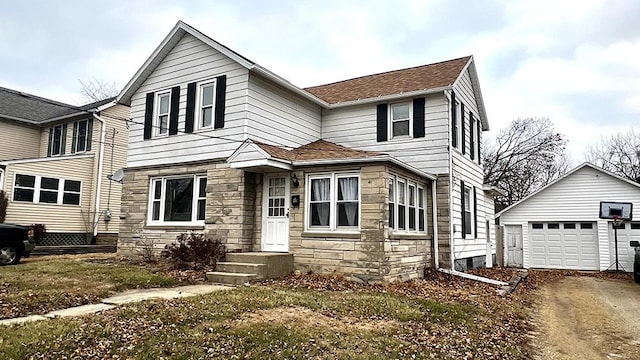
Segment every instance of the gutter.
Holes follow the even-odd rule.
[[[432,221],[433,225],[434,247],[434,266],[436,269],[440,269],[439,260],[439,252],[438,248],[439,242],[438,237],[437,214],[436,186],[436,180],[432,180]]]
[[[449,269],[439,268],[438,271],[448,274],[468,279],[499,286],[508,286],[508,283],[496,280],[475,275],[457,271],[453,269]]]
[[[100,196],[102,184],[102,179],[101,175],[103,170],[104,150],[105,139],[106,135],[106,121],[99,116],[96,113],[92,113],[93,117],[101,123],[101,134],[100,151],[98,159],[98,170],[96,176],[96,183],[95,204],[95,208],[94,221],[95,227],[93,231],[93,236],[97,236],[98,230],[98,224],[100,217]]]

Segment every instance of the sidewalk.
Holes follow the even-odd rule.
[[[0,320],[0,326],[20,324],[28,322],[44,320],[61,317],[72,317],[93,314],[112,309],[121,305],[154,299],[174,299],[206,294],[218,291],[234,289],[233,287],[220,285],[203,284],[201,285],[192,285],[169,288],[138,289],[126,291],[104,299],[99,304],[90,304],[53,311],[43,315],[33,315],[9,319]]]

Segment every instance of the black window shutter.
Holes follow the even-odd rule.
[[[153,119],[154,101],[155,94],[152,92],[146,94],[145,114],[144,123],[144,128],[143,139],[150,139],[152,136]]]
[[[463,103],[460,103],[460,115],[461,137],[460,142],[463,156],[466,152],[466,137],[465,114],[465,108]]]
[[[226,99],[226,75],[216,77],[215,110],[214,129],[224,128],[225,105]]]
[[[461,205],[462,225],[462,239],[466,238],[466,226],[465,199],[464,193],[465,189],[465,186],[464,181],[461,181],[460,193],[461,199]]]
[[[195,106],[196,102],[196,84],[197,83],[193,82],[188,84],[187,89],[186,111],[185,122],[185,133],[192,133],[194,129]]]
[[[481,123],[480,119],[478,119],[477,124],[477,139],[478,137],[477,146],[477,160],[478,164],[481,164],[481,132],[482,128],[481,127]]]
[[[66,146],[67,128],[67,124],[63,124],[62,126],[61,149],[61,155],[64,155],[66,150]]]
[[[88,120],[87,129],[87,135],[86,151],[91,151],[92,142],[93,124],[93,118],[92,118]]]
[[[53,132],[53,127],[50,127],[49,130],[49,137],[47,153],[47,157],[50,157],[52,153]]]
[[[473,160],[475,159],[475,122],[473,114],[470,111],[469,115],[470,133],[470,159]]]
[[[413,138],[425,137],[425,98],[417,98],[413,100]]]
[[[377,141],[380,142],[387,141],[388,130],[387,125],[388,127],[388,118],[387,120],[388,112],[388,104],[377,104]]]
[[[478,222],[477,205],[476,188],[474,185],[473,190],[473,202],[474,222],[474,237],[477,238],[478,238]]]
[[[174,86],[171,91],[171,99],[169,119],[169,135],[176,135],[178,132],[178,118],[180,95],[180,86]]]
[[[452,89],[451,96],[451,115],[452,127],[451,125],[452,133],[452,146],[457,149],[457,110],[455,97],[455,93]]]
[[[78,129],[78,123],[77,121],[73,123],[73,126],[72,141],[71,152],[72,154],[76,152],[77,137]]]

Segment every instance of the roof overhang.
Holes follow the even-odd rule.
[[[34,163],[41,162],[50,162],[64,160],[76,159],[91,158],[95,156],[92,154],[85,154],[81,155],[77,155],[59,156],[40,158],[17,159],[13,160],[0,161],[0,166],[6,166],[14,164]]]
[[[487,184],[483,184],[483,188],[482,186],[483,191],[489,193],[493,196],[506,196],[507,194],[502,190],[495,186],[494,186]]]

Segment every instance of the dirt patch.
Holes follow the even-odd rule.
[[[637,310],[640,299],[640,288],[628,281],[599,279],[591,277],[568,277],[541,288],[539,294],[534,321],[540,331],[534,334],[532,345],[536,351],[538,359],[640,359],[640,317]],[[627,312],[635,307],[635,313]]]
[[[294,306],[295,307],[280,307],[272,309],[258,311],[244,315],[239,319],[233,321],[234,325],[241,326],[248,326],[259,323],[271,323],[293,328],[293,327],[316,328],[316,327],[329,328],[333,331],[344,332],[349,332],[354,330],[375,331],[395,329],[400,325],[396,320],[366,319],[360,319],[347,317],[341,318],[333,318],[306,308]]]

